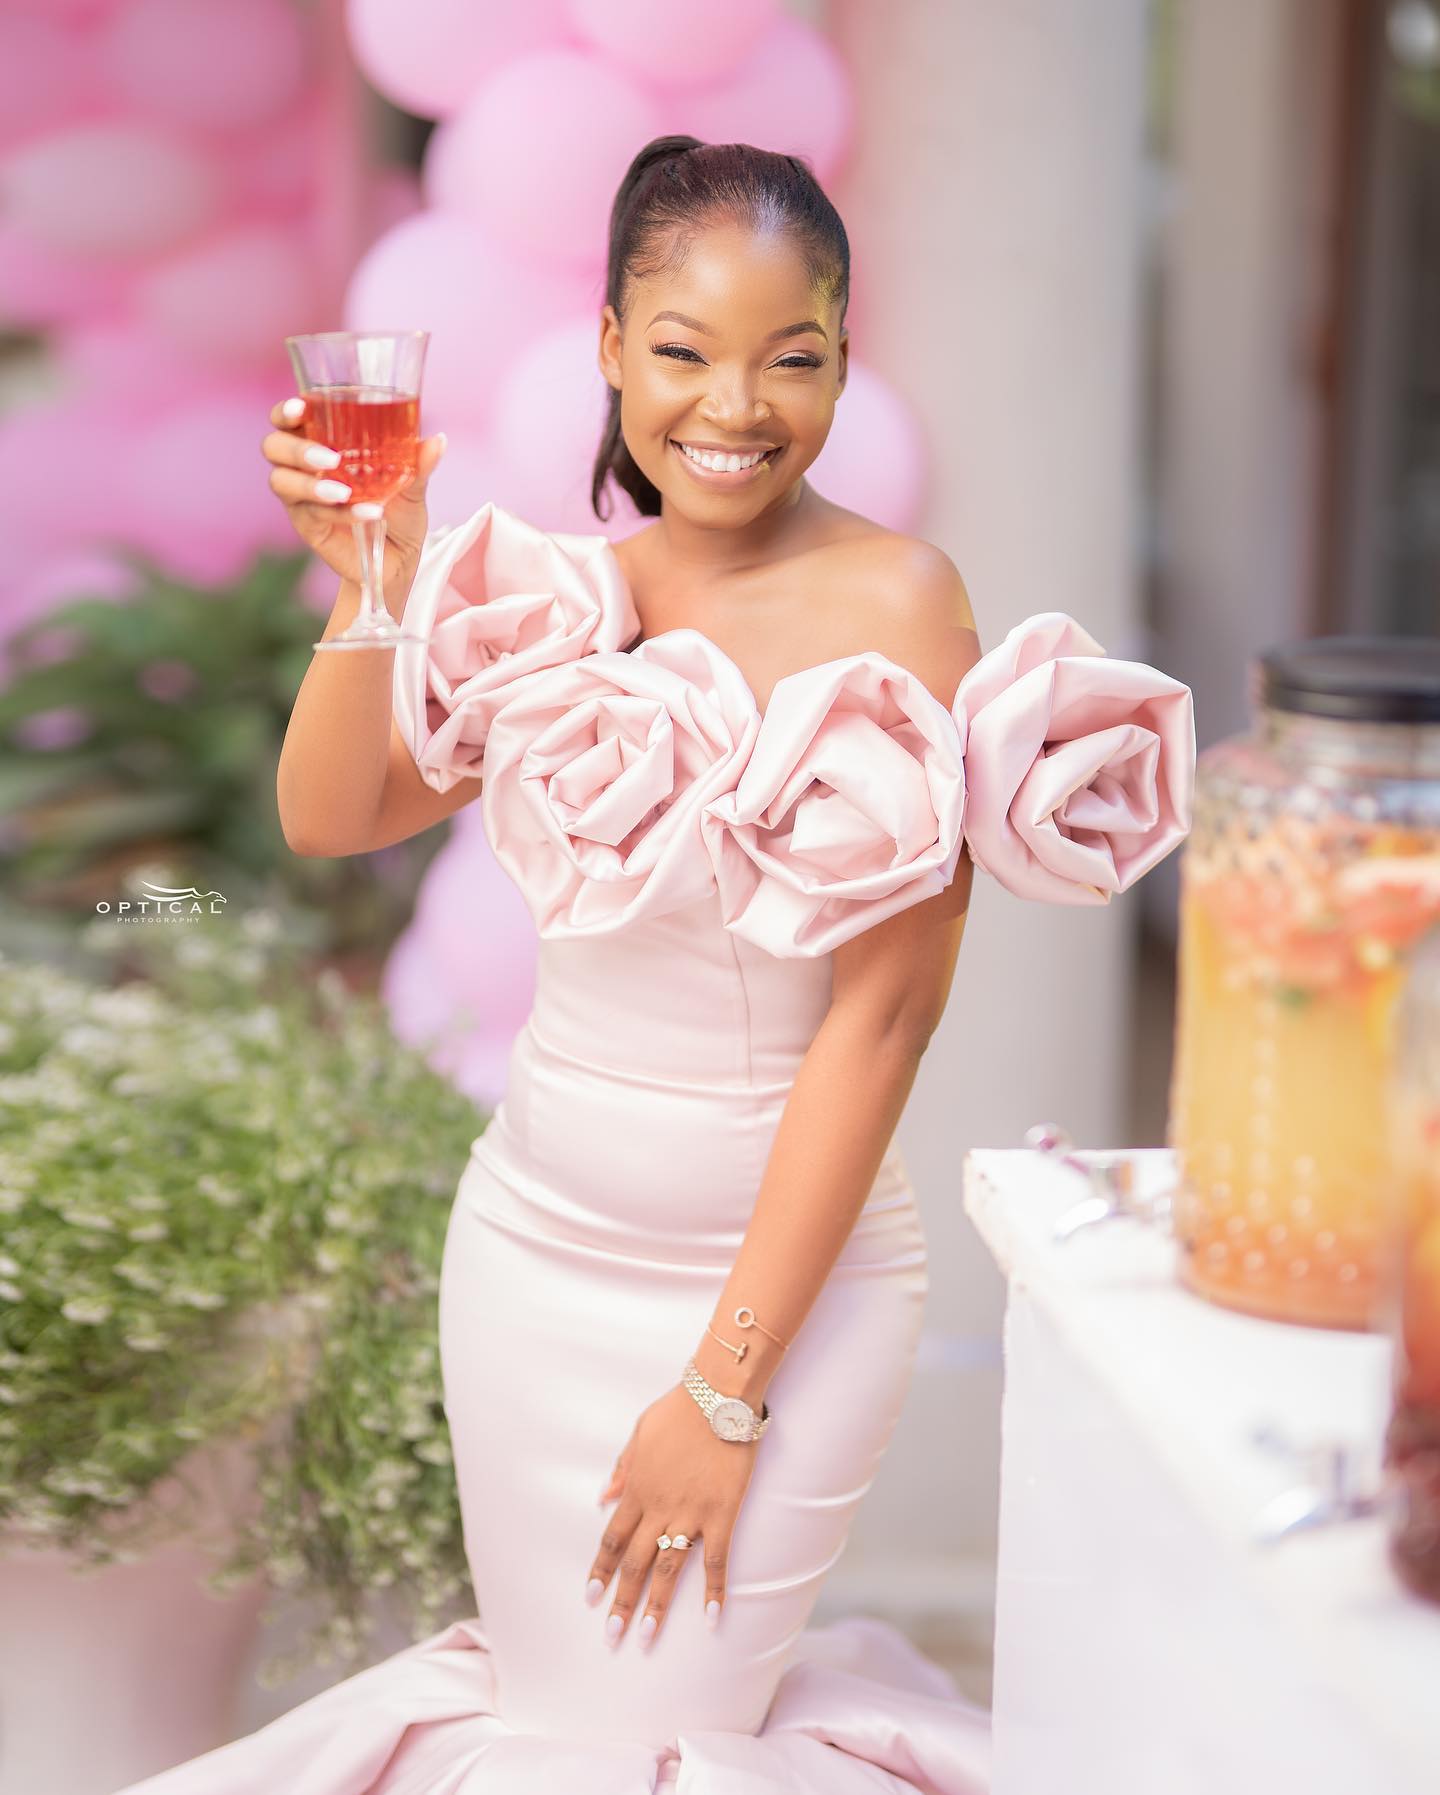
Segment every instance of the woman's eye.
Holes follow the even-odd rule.
[[[673,359],[690,362],[703,363],[703,358],[687,346],[676,344],[652,345],[652,353]],[[823,358],[812,355],[797,354],[788,356],[775,363],[776,367],[816,369],[823,365]]]

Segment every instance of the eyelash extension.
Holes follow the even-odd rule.
[[[701,358],[685,345],[671,344],[651,345],[651,353],[673,359],[700,362]],[[799,354],[785,358],[775,365],[783,367],[801,367],[813,369],[823,366],[824,358]]]

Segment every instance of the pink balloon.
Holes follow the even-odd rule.
[[[298,95],[306,72],[306,45],[299,14],[290,0],[130,0],[104,30],[99,46],[102,65],[117,98],[144,117],[184,127],[210,131],[255,126],[272,118]]]
[[[4,57],[0,59],[0,141],[10,144],[39,131],[52,131],[86,116],[95,108],[99,96],[90,37],[82,30],[50,17],[22,15],[5,21]]]
[[[171,575],[205,585],[238,577],[262,547],[300,551],[300,544],[277,497],[270,491],[258,443],[268,427],[266,403],[260,393],[225,392],[201,395],[133,426],[122,484],[127,503],[119,539],[150,554]]]
[[[837,402],[830,436],[808,474],[813,486],[826,497],[889,528],[904,531],[914,530],[922,509],[926,453],[919,428],[911,412],[884,380],[850,358],[846,386]]]
[[[710,0],[569,0],[568,15],[578,34],[637,77],[660,86],[685,87],[704,85],[730,76],[758,44],[776,16],[775,0],[728,0],[721,6]]]
[[[80,20],[89,23],[114,10],[118,0],[6,0],[7,10],[24,14],[44,14],[51,17]]]
[[[574,272],[533,266],[472,219],[441,212],[422,212],[393,228],[368,250],[353,273],[343,310],[347,329],[427,328],[432,334],[427,354],[424,409],[427,421],[436,407],[444,416],[480,420],[488,415],[497,385],[514,358],[516,345],[569,316],[585,303],[592,279]]]
[[[177,345],[128,320],[90,322],[57,335],[51,346],[57,370],[67,391],[120,404],[152,408],[159,397],[168,405],[175,394],[190,391],[199,381],[209,386],[214,374],[178,349]]]
[[[324,307],[316,261],[305,232],[290,226],[260,223],[235,226],[181,250],[139,277],[134,295],[138,317],[156,334],[170,338],[183,353],[216,366],[267,367],[282,377],[284,335],[325,326]]]
[[[477,5],[475,0],[349,0],[347,11],[349,37],[356,60],[374,88],[405,109],[425,118],[441,118],[460,108],[501,64],[565,38],[563,0],[526,0],[524,5],[501,3]]]
[[[597,58],[566,49],[523,56],[497,70],[466,107],[454,116],[446,137],[442,179],[427,172],[426,188],[432,200],[480,220],[522,253],[552,264],[596,268],[604,262],[610,209],[617,186],[634,154],[660,130],[656,101],[621,72]]]
[[[157,253],[184,241],[208,221],[220,201],[219,184],[214,168],[182,139],[140,124],[112,123],[83,126],[30,140],[0,166],[0,186],[12,221],[39,243],[71,254],[123,259]]]
[[[308,98],[303,100],[292,115],[269,123],[263,132],[239,133],[218,148],[231,200],[231,215],[254,214],[269,218],[299,216],[313,207],[322,181],[321,171],[325,161],[327,121]],[[334,157],[334,140],[331,136],[331,161]]]
[[[609,390],[597,364],[599,320],[586,315],[543,334],[518,353],[495,398],[493,444],[501,465],[535,496],[526,520],[543,529],[600,530],[588,500],[593,461],[600,440]]]
[[[442,419],[437,426],[447,429],[447,449],[427,488],[427,510],[431,526],[462,523],[486,502],[494,502],[528,522],[532,495],[523,480],[511,469],[506,468],[489,443],[461,419],[451,428],[449,419]]]
[[[529,1012],[534,993],[537,947],[534,926],[519,890],[496,862],[481,825],[477,803],[458,811],[449,837],[429,866],[419,889],[413,920],[391,952],[382,977],[381,993],[398,1038],[426,1052],[431,1066],[488,1109],[504,1095],[510,1048]]]
[[[0,321],[21,328],[45,328],[114,315],[125,305],[130,284],[127,272],[111,263],[78,259],[35,241],[21,226],[0,220]]]
[[[44,559],[76,546],[101,542],[116,532],[126,511],[123,483],[134,414],[112,401],[78,393],[12,408],[0,421],[0,489],[6,497],[6,577],[38,566]],[[75,482],[85,486],[83,502],[76,502]]]
[[[839,53],[828,39],[804,22],[781,15],[750,56],[728,80],[690,93],[666,95],[660,103],[666,132],[688,132],[710,143],[741,142],[805,158],[822,184],[832,179],[843,161],[852,133],[853,107],[849,74]]]

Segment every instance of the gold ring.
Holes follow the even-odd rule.
[[[656,1541],[661,1551],[672,1548],[681,1549],[688,1549],[692,1543],[688,1536],[683,1533],[677,1533],[673,1538],[667,1533],[662,1533]]]

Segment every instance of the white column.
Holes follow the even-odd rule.
[[[1137,619],[1138,267],[1145,0],[834,0],[826,19],[854,74],[859,108],[856,155],[834,194],[850,231],[859,301],[851,351],[890,378],[920,414],[931,444],[932,494],[920,532],[950,553],[969,586],[983,647],[993,646],[1026,614],[1058,608],[1072,613],[1114,654],[1140,653]],[[947,1017],[925,1060],[900,1136],[922,1200],[931,1250],[930,1351],[885,1468],[856,1525],[853,1576],[872,1553],[917,1552],[983,1561],[994,1546],[1002,1282],[961,1211],[961,1155],[972,1145],[1014,1146],[1037,1119],[1062,1121],[1083,1144],[1116,1144],[1123,1126],[1122,1060],[1137,893],[1102,908],[1062,908],[1015,900],[979,875]]]

